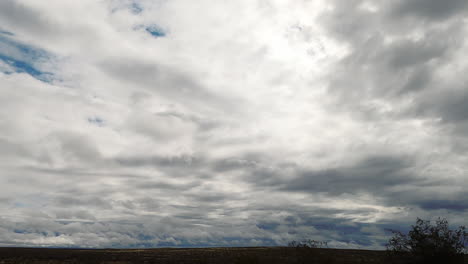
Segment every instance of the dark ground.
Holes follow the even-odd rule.
[[[148,263],[173,263],[200,264],[204,263],[229,264],[280,263],[322,263],[326,264],[367,263],[371,264],[390,263],[408,263],[402,258],[391,258],[383,251],[328,249],[303,249],[279,247],[252,247],[250,248],[227,248],[167,249],[66,249],[24,248],[0,248],[0,264],[23,264],[27,263],[54,264],[64,263],[73,264],[113,264]],[[466,255],[464,263],[468,263],[468,259]]]

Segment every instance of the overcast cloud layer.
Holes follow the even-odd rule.
[[[71,1],[1,0],[0,10],[0,246],[118,247],[283,245],[292,240],[311,239],[327,241],[331,247],[382,248],[388,237],[385,228],[405,228],[418,217],[429,219],[444,216],[454,225],[468,224],[468,84],[467,2],[463,0],[321,1],[239,0],[235,1],[145,0],[91,0]]]

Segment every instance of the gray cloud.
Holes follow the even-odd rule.
[[[428,36],[424,39],[415,41],[409,40],[403,41],[399,43],[398,42],[385,49],[380,59],[385,59],[386,55],[390,55],[389,65],[397,70],[419,65],[441,57],[446,53],[449,48],[448,40],[446,39],[440,40],[441,35],[436,33],[434,36]]]
[[[48,20],[40,11],[21,3],[11,0],[7,0],[0,3],[0,16],[3,22],[8,26],[13,26],[21,28],[31,32],[36,32],[39,34],[49,33],[51,30],[51,24]]]
[[[391,13],[396,20],[399,17],[409,17],[414,16],[421,17],[430,21],[433,20],[438,21],[452,17],[452,16],[466,12],[468,7],[466,1],[460,0],[451,0],[442,2],[435,0],[412,0],[408,1],[399,1],[392,7]]]
[[[99,197],[88,197],[82,198],[76,197],[62,196],[55,199],[55,203],[60,207],[72,207],[76,206],[87,207],[95,207],[101,209],[112,209],[112,207],[110,203]]]
[[[223,111],[231,110],[233,97],[229,99],[210,91],[205,88],[197,81],[193,79],[187,74],[181,73],[176,70],[164,65],[153,63],[149,61],[139,60],[124,57],[122,58],[107,60],[101,63],[102,70],[114,78],[122,80],[130,85],[137,84],[145,88],[150,92],[160,96],[166,97],[172,100],[176,100],[184,104],[191,104]]]
[[[346,193],[355,193],[361,191],[370,192],[379,195],[385,190],[400,185],[410,185],[415,183],[419,180],[410,171],[412,164],[408,157],[394,157],[378,156],[376,157],[370,157],[352,166],[326,170],[322,171],[309,171],[301,172],[298,177],[287,182],[282,189],[289,191],[326,192],[335,195]]]
[[[419,105],[415,107],[416,114],[423,116],[432,116],[437,118],[441,118],[444,123],[449,123],[459,124],[467,120],[467,109],[464,103],[468,95],[466,91],[463,86],[461,87],[457,87],[446,92],[435,91],[426,95],[421,98]]]
[[[402,1],[383,3],[375,3],[375,11],[363,7],[364,1],[354,1],[348,4],[336,4],[335,9],[321,17],[334,37],[349,44],[349,53],[342,58],[331,75],[328,90],[339,97],[340,107],[351,113],[356,118],[365,122],[387,122],[394,123],[420,119],[427,122],[429,131],[442,131],[439,137],[447,139],[447,147],[459,155],[466,156],[465,122],[467,109],[461,103],[465,97],[463,82],[464,76],[457,73],[466,67],[463,62],[458,69],[449,67],[464,53],[463,25],[459,15],[466,12],[466,1],[449,1],[445,3],[434,1]],[[371,163],[365,161],[358,165],[339,169],[313,171],[298,179],[291,187],[303,190],[309,188],[314,191],[337,188],[338,193],[351,190],[362,191],[373,192],[382,198],[387,203],[402,206],[415,206],[425,210],[433,210],[444,209],[456,211],[465,211],[464,200],[460,198],[460,191],[454,191],[457,181],[449,180],[439,182],[424,174],[418,175],[419,165],[404,162],[376,163],[377,171],[372,169]],[[441,158],[432,157],[431,163],[441,165]],[[453,190],[455,194],[451,195],[441,190]],[[452,169],[440,173],[446,174],[455,173]],[[347,182],[345,175],[349,175],[354,180]],[[412,132],[407,130],[406,135],[410,136]]]
[[[440,119],[449,126],[453,125],[464,130],[459,121],[464,120],[465,112],[462,102],[465,95],[462,83],[453,79],[465,78],[459,74],[465,66],[445,72],[453,62],[459,60],[465,42],[463,38],[463,22],[454,14],[465,11],[465,1],[449,1],[441,7],[437,1],[403,1],[391,4],[378,3],[378,11],[374,13],[358,8],[362,1],[356,1],[348,5],[337,5],[336,10],[322,17],[333,36],[350,44],[350,53],[342,59],[330,78],[329,91],[341,97],[342,107],[355,110],[355,114],[371,120],[380,119],[386,120],[419,118],[436,120]],[[412,17],[413,21],[395,20],[384,15],[388,12],[395,12],[399,10]],[[433,19],[445,19],[439,25],[425,24],[423,19],[418,12],[422,12],[428,17],[433,16]],[[389,106],[386,110],[373,105],[376,99]],[[346,28],[346,20],[352,21],[356,28]]]

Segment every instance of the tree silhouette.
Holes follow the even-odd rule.
[[[411,256],[418,261],[425,263],[456,263],[463,260],[463,256],[468,239],[468,234],[464,225],[455,230],[451,230],[446,219],[439,218],[433,225],[429,220],[423,220],[418,218],[415,225],[413,225],[407,235],[399,231],[390,230],[393,234],[387,245],[387,250],[396,254],[406,254]]]

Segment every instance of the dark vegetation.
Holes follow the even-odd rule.
[[[311,240],[309,239],[310,240],[298,241],[292,241],[288,243],[288,247],[303,248],[328,248],[328,242],[324,241]]]
[[[457,229],[453,230],[449,228],[448,220],[439,218],[433,225],[429,220],[423,220],[418,218],[415,225],[411,227],[410,231],[406,234],[399,231],[390,230],[393,234],[387,245],[387,249],[391,256],[407,256],[411,259],[411,263],[462,263],[463,261],[465,250],[468,240],[468,234],[465,227],[461,226]]]

